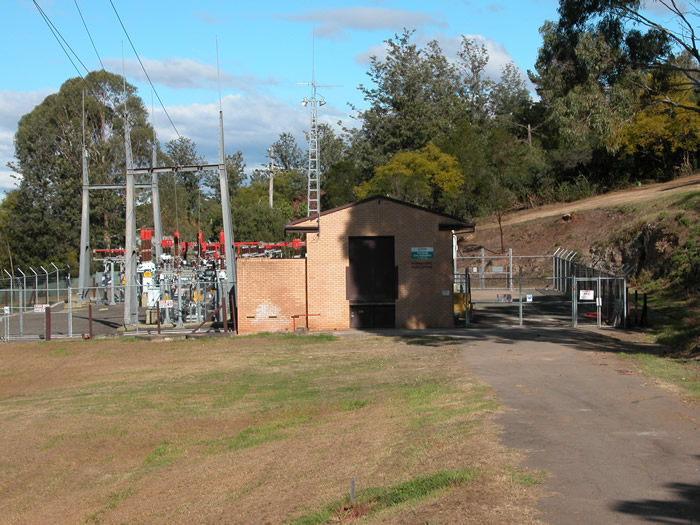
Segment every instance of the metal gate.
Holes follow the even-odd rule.
[[[572,325],[575,327],[579,326],[594,325],[598,327],[607,326],[621,327],[626,325],[627,301],[626,278],[611,276],[581,277],[572,276]]]
[[[626,279],[623,268],[609,268],[601,261],[586,261],[576,252],[558,248],[552,255],[538,256],[514,255],[510,249],[506,255],[485,255],[483,248],[480,256],[468,257],[458,257],[472,281],[472,298],[474,309],[470,320],[477,326],[499,325],[578,326],[605,326],[622,327],[626,325],[627,307]]]

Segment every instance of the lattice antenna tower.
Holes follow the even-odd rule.
[[[308,155],[307,184],[307,217],[316,217],[317,229],[320,230],[320,215],[321,211],[320,200],[320,157],[318,133],[318,107],[326,104],[325,98],[318,93],[318,88],[335,87],[341,87],[338,85],[321,85],[316,83],[315,74],[315,38],[312,32],[312,78],[311,82],[297,83],[299,85],[306,85],[312,88],[310,98],[304,97],[301,103],[305,107],[310,107],[310,113],[309,148]]]

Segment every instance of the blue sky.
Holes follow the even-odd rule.
[[[415,42],[423,43],[436,38],[448,57],[455,52],[463,34],[485,45],[491,54],[490,72],[496,76],[502,65],[511,60],[524,72],[533,68],[541,41],[538,30],[545,20],[557,20],[556,0],[534,0],[481,2],[464,0],[403,1],[381,0],[366,2],[338,1],[246,1],[112,0],[161,98],[180,133],[196,141],[200,153],[213,163],[217,157],[218,95],[215,46],[218,37],[227,154],[241,149],[249,170],[265,162],[266,148],[284,132],[292,132],[305,150],[304,133],[309,124],[309,112],[299,103],[311,90],[296,83],[310,81],[314,62],[317,83],[341,86],[318,89],[328,102],[319,112],[320,122],[353,124],[349,103],[362,108],[364,103],[357,86],[368,81],[369,56],[383,53],[383,41],[405,28],[416,29]],[[3,0],[2,63],[4,73],[0,85],[0,191],[13,185],[6,163],[13,160],[13,138],[19,118],[77,74],[31,0]],[[139,94],[150,109],[152,94],[111,5],[110,0],[76,0],[106,70],[122,73],[122,42],[127,80],[139,87]],[[88,69],[101,68],[74,0],[36,0]],[[156,100],[155,122],[161,143],[177,137]]]

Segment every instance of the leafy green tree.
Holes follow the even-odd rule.
[[[288,132],[280,133],[278,140],[271,145],[274,153],[275,165],[282,171],[289,172],[295,170],[303,170],[307,165],[307,159],[304,153],[297,143],[293,135]]]
[[[61,259],[76,268],[80,231],[82,144],[82,97],[85,90],[85,121],[90,183],[123,183],[125,170],[124,139],[124,117],[129,119],[134,162],[136,167],[150,164],[149,141],[153,133],[147,122],[147,112],[134,87],[127,83],[125,93],[122,77],[103,71],[89,73],[84,79],[76,78],[67,80],[60,89],[20,119],[15,137],[15,155],[17,162],[10,167],[22,175],[7,235],[14,252],[16,265],[37,265]],[[92,247],[107,247],[122,245],[124,233],[124,214],[123,193],[116,191],[102,191],[92,195],[90,212]]]
[[[698,49],[697,28],[694,24],[700,11],[696,1],[657,1],[654,12],[644,10],[645,4],[642,0],[561,0],[559,9],[560,19],[558,24],[559,32],[572,40],[585,33],[599,34],[612,47],[619,50],[620,55],[610,79],[633,70],[652,73],[652,81],[647,75],[639,77],[645,91],[651,96],[664,95],[671,91],[700,91],[700,53]],[[683,99],[664,97],[655,101],[689,111],[700,112],[697,105],[683,103]],[[666,81],[663,87],[659,83],[660,78]]]
[[[457,159],[439,150],[432,142],[418,151],[397,153],[386,165],[375,168],[375,175],[368,181],[361,183],[357,190],[358,197],[363,198],[378,194],[385,195],[426,207],[454,213],[458,196],[463,181]]]
[[[323,209],[333,208],[356,200],[355,188],[361,184],[363,177],[362,172],[351,159],[345,159],[335,163],[329,168],[327,173],[321,181],[322,193],[321,197]]]
[[[654,97],[659,100],[657,104],[648,104],[636,113],[633,120],[627,121],[622,124],[617,134],[612,137],[613,147],[621,149],[624,154],[631,155],[640,154],[653,162],[669,163],[673,166],[663,166],[663,171],[667,173],[677,167],[687,173],[692,169],[691,155],[695,155],[700,147],[700,112],[678,110],[679,105],[689,108],[697,105],[689,91],[683,92],[672,92]],[[672,100],[675,104],[666,104],[665,100]]]
[[[370,106],[366,109],[358,110],[357,117],[362,123],[358,129],[346,130],[350,136],[355,163],[370,177],[374,167],[385,164],[399,151],[416,151],[426,146],[429,142],[447,134],[464,111],[462,101],[459,96],[460,78],[455,68],[444,56],[437,42],[430,42],[423,50],[410,40],[414,32],[406,30],[385,41],[388,55],[383,59],[373,56],[368,73],[370,86],[360,84],[359,89]]]

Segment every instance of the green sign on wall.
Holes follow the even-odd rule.
[[[434,251],[433,247],[411,247],[411,259],[432,259],[434,255]]]

